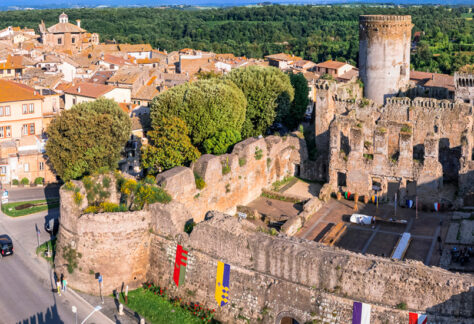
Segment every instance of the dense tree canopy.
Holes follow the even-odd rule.
[[[280,122],[289,128],[287,129],[293,130],[303,121],[306,110],[309,103],[309,90],[308,83],[304,75],[300,73],[296,74],[291,73],[289,74],[291,85],[293,86],[295,94],[294,95],[294,100],[292,101],[288,111],[281,111],[278,117]]]
[[[188,136],[189,132],[185,122],[175,116],[166,117],[161,114],[154,123],[153,130],[148,132],[147,135],[150,143],[142,148],[142,166],[151,173],[155,173],[170,169],[176,166],[184,165],[195,160],[200,157],[200,153],[192,144]]]
[[[205,140],[203,144],[203,148],[205,153],[210,154],[223,154],[227,153],[232,146],[241,140],[241,135],[239,131],[232,129],[226,129],[216,133],[215,135],[210,138]]]
[[[235,69],[226,75],[225,79],[229,80],[236,84],[243,92],[247,99],[247,106],[245,120],[242,129],[242,137],[245,138],[252,136],[256,136],[265,134],[266,129],[273,123],[277,115],[277,111],[288,111],[294,96],[294,90],[290,82],[290,77],[279,70],[279,69],[271,67],[250,66],[245,68]]]
[[[421,54],[416,51],[412,57],[413,68],[420,70],[430,70],[434,72],[452,73],[462,65],[468,62],[474,63],[474,39],[472,13],[468,7],[422,6],[397,7],[357,6],[284,6],[275,5],[259,7],[240,7],[200,10],[189,10],[154,8],[112,8],[90,9],[67,9],[70,20],[82,19],[82,26],[91,32],[98,32],[103,40],[115,40],[119,42],[149,43],[154,47],[171,51],[183,48],[193,48],[220,53],[233,53],[240,56],[257,57],[280,52],[288,52],[316,62],[328,59],[346,60],[355,65],[358,60],[358,16],[362,14],[394,14],[411,15],[414,25],[412,35],[418,31],[422,32],[421,39],[425,41],[431,54],[422,60],[417,57]],[[31,10],[0,12],[0,28],[11,26],[24,26],[37,29],[40,21],[44,20],[48,27],[57,22],[62,10]],[[446,56],[438,55],[446,52]]]
[[[207,80],[201,80],[176,86],[170,89],[154,98],[151,105],[151,113],[152,125],[155,129],[157,125],[164,117],[175,116],[184,121],[189,131],[191,141],[194,146],[200,147],[205,140],[213,136],[219,131],[226,129],[232,129],[240,132],[245,118],[245,111],[247,103],[245,96],[242,92],[235,84],[220,79],[215,78]]]
[[[131,130],[131,123],[128,115],[112,100],[100,99],[95,101],[76,105],[69,110],[64,111],[51,122],[47,129],[48,140],[46,146],[46,153],[56,172],[64,181],[79,178],[84,175],[93,173],[102,167],[116,168],[120,157],[120,153],[124,145],[129,138]]]

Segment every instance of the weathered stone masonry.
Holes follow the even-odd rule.
[[[200,220],[204,207],[199,206],[189,207],[192,201],[199,205],[199,199],[213,208],[231,209],[220,196],[225,194],[226,177],[218,167],[211,168],[213,157],[203,157],[207,164],[199,160],[193,167],[195,172],[201,165],[208,165],[203,174],[210,192],[204,193],[194,200],[194,176],[188,189],[177,186],[182,194],[172,193],[175,198],[170,204],[155,204],[140,212],[80,214],[87,202],[78,207],[73,200],[73,192],[61,190],[61,224],[58,236],[56,266],[59,272],[67,262],[64,258],[64,247],[68,245],[83,255],[78,260],[78,268],[67,278],[71,286],[85,292],[98,294],[97,283],[92,273],[100,272],[104,279],[104,293],[109,293],[125,284],[133,288],[148,280],[170,288],[172,294],[190,301],[196,301],[216,309],[218,318],[226,323],[241,322],[247,317],[253,324],[260,318],[266,323],[277,323],[286,314],[302,323],[314,319],[331,323],[349,323],[352,315],[353,300],[371,302],[373,323],[408,323],[408,312],[394,309],[399,302],[406,302],[409,309],[431,314],[430,321],[442,323],[469,323],[474,315],[474,276],[456,274],[437,268],[424,266],[421,262],[399,262],[373,256],[366,256],[304,240],[281,236],[274,237],[257,231],[253,224],[218,212],[207,212],[207,219],[197,224],[190,235],[183,232],[185,223],[190,219]],[[247,164],[241,169],[233,165],[232,169],[238,186],[234,184],[233,190],[241,190],[235,204],[248,198],[243,192],[254,185],[259,186],[282,177],[296,165],[297,157],[284,154],[288,149],[292,152],[304,151],[297,138],[280,139],[272,138],[248,141],[249,147],[237,146],[234,153],[247,158]],[[231,265],[229,304],[219,309],[214,299],[216,267],[219,260]],[[177,243],[189,251],[190,262],[184,285],[176,288],[172,280],[174,253]],[[158,178],[170,190],[178,174],[188,172],[180,168],[170,173],[170,177]],[[268,150],[260,160],[255,160],[255,145]],[[275,158],[267,165],[266,159],[273,154],[289,158],[282,161]],[[255,182],[258,170],[265,181]],[[82,183],[76,182],[76,186],[85,194]],[[215,179],[206,175],[214,169]],[[275,143],[268,147],[264,143]]]

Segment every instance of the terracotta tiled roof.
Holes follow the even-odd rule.
[[[22,84],[17,83],[10,81],[0,79],[0,102],[24,101],[25,100],[39,100],[45,98],[39,94],[39,92],[34,90],[34,89]]]
[[[156,88],[155,86],[150,86],[146,85],[141,87],[135,96],[132,97],[135,99],[148,100],[150,101],[156,96],[160,93],[159,92]]]
[[[84,33],[85,31],[84,29],[80,28],[76,25],[69,23],[59,23],[57,24],[52,26],[47,29],[49,33]]]
[[[0,63],[0,69],[20,69],[24,67],[19,63],[17,59],[15,59],[10,55],[9,55],[6,62],[2,63]]]
[[[317,64],[318,68],[319,67],[331,69],[338,69],[342,67],[347,64],[347,63],[330,60]]]
[[[140,76],[140,75],[143,71],[143,69],[137,68],[125,68],[127,69],[122,69],[116,72],[108,81],[108,83],[116,83],[129,84],[133,84]]]
[[[337,78],[337,79],[346,80],[350,80],[355,77],[358,77],[359,75],[359,70],[355,68],[352,69],[344,73]]]
[[[113,71],[98,71],[87,81],[93,83],[105,84],[108,79],[113,76],[115,72]]]
[[[280,54],[275,54],[266,56],[264,57],[270,60],[283,61],[298,61],[302,59],[303,58],[299,57],[284,53],[278,53]]]
[[[139,105],[128,103],[120,103],[118,104],[121,109],[128,114],[135,108]]]
[[[114,89],[114,87],[109,85],[98,84],[86,82],[70,87],[64,91],[64,93],[73,95],[77,95],[92,98],[98,98],[104,95]]]
[[[129,52],[143,52],[152,51],[152,48],[150,44],[124,44],[118,46],[120,51]]]
[[[295,67],[302,68],[307,65],[311,67],[313,66],[317,66],[315,65],[317,64],[311,61],[305,60],[299,60],[293,63],[293,64]]]
[[[454,91],[455,82],[454,81],[454,77],[450,75],[444,74],[426,72],[416,71],[410,71],[410,80],[415,81],[420,85],[426,87],[432,87],[445,88],[450,91]]]
[[[160,59],[158,58],[154,58],[148,59],[150,58],[147,58],[143,59],[137,59],[136,62],[138,64],[146,64],[159,63],[160,61]]]
[[[60,91],[64,91],[68,89],[68,88],[72,86],[72,83],[68,82],[63,82],[61,83],[54,89]]]

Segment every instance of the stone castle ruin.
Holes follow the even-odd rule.
[[[360,16],[360,74],[363,82],[337,83],[331,80],[317,80],[314,127],[317,161],[309,161],[305,140],[297,133],[282,137],[250,138],[234,146],[232,153],[218,156],[204,155],[189,167],[177,167],[157,175],[156,182],[171,195],[172,201],[166,204],[154,203],[139,211],[89,214],[83,212],[88,204],[84,183],[74,180],[74,185],[85,198],[79,205],[74,200],[74,192],[61,188],[61,219],[55,263],[58,271],[66,270],[72,254],[66,251],[75,250],[77,269],[67,278],[71,286],[87,293],[99,294],[94,274],[98,272],[104,277],[103,291],[107,294],[126,285],[133,288],[148,280],[170,289],[170,294],[217,309],[217,319],[227,323],[281,323],[285,317],[304,323],[350,323],[353,301],[361,301],[372,305],[371,323],[408,323],[408,311],[429,314],[429,323],[471,323],[474,316],[474,277],[424,265],[417,261],[401,261],[361,254],[282,234],[270,235],[248,220],[236,217],[237,208],[252,201],[275,182],[294,175],[309,179],[325,180],[319,198],[342,191],[371,196],[377,190],[380,198],[391,201],[397,193],[401,205],[416,195],[422,204],[443,203],[448,207],[474,206],[474,154],[472,73],[456,74],[456,101],[421,98],[410,99],[396,96],[408,89],[411,22],[410,16]],[[218,307],[215,298],[217,262],[224,262],[230,266],[228,305]],[[172,280],[177,244],[188,250],[185,283],[177,287]],[[287,220],[281,231],[292,235],[300,228],[311,208],[319,208],[323,202],[315,197],[305,203],[301,216]],[[113,181],[110,197],[111,202],[118,202],[119,194]],[[183,230],[188,223],[196,223],[190,235]],[[400,303],[406,303],[407,310],[397,309]]]

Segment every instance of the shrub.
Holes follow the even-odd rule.
[[[106,202],[102,202],[99,207],[103,212],[124,212],[128,210],[125,205],[120,205],[113,203],[105,201]]]
[[[19,180],[17,179],[13,179],[12,181],[12,185],[19,185]]]
[[[42,185],[44,181],[45,180],[41,177],[37,177],[36,179],[35,177],[34,183],[37,185]]]
[[[368,141],[364,141],[364,148],[368,150],[372,146],[372,142]]]
[[[69,191],[74,191],[76,187],[75,186],[72,182],[69,181],[65,183],[64,188]]]
[[[72,274],[77,267],[78,265],[78,257],[79,259],[83,256],[79,253],[69,245],[64,248],[63,249],[63,256],[64,258],[67,262],[67,269],[70,274]]]
[[[144,180],[144,183],[153,185],[154,183],[155,185],[155,177],[154,177],[151,175],[147,175]]]
[[[203,146],[205,153],[210,154],[224,154],[228,152],[234,144],[241,140],[241,136],[240,131],[233,129],[227,129],[214,134],[211,138],[204,140]]]
[[[184,232],[188,234],[192,234],[191,233],[193,229],[196,224],[193,220],[189,221],[185,223]]]
[[[247,163],[245,162],[247,162],[245,157],[241,158],[239,158],[239,166],[242,167]]]
[[[224,160],[222,163],[222,174],[225,175],[229,173],[230,173],[231,169],[231,167],[230,167],[228,162],[228,158],[227,157],[225,162]]]
[[[25,177],[21,179],[21,184],[24,185],[28,185],[30,182],[28,178]]]
[[[89,206],[84,210],[84,214],[93,213],[98,213],[100,212],[100,208],[97,206],[91,205],[93,206]]]
[[[134,202],[133,202],[135,210],[141,210],[145,204],[152,204],[158,202],[166,204],[171,201],[171,197],[165,190],[160,187],[144,184],[140,184],[134,198]]]
[[[373,160],[373,154],[368,154],[364,153],[363,156],[365,159],[369,160]]]
[[[401,127],[401,132],[406,133],[407,133],[411,134],[412,130],[410,126],[409,125],[405,125]]]
[[[407,308],[407,304],[405,302],[401,302],[395,306],[397,307],[395,308],[402,310],[406,310]]]
[[[82,181],[86,190],[88,191],[89,190],[92,188],[93,184],[92,178],[90,176],[87,176],[83,177]]]
[[[104,188],[109,188],[110,186],[111,180],[108,176],[104,176],[102,180],[102,184]]]
[[[270,169],[272,160],[270,159],[272,158],[267,158],[266,163],[267,161],[267,168]]]
[[[104,166],[100,167],[97,171],[97,173],[102,175],[108,173],[110,170],[111,169],[107,166]]]
[[[256,147],[255,150],[255,158],[256,160],[260,160],[263,156],[263,151],[258,147]]]
[[[129,179],[124,182],[121,188],[121,192],[126,195],[129,196],[134,192],[136,191],[137,187],[137,181],[133,179]]]
[[[368,99],[364,98],[363,97],[359,104],[360,109],[361,108],[366,107],[370,103]]]
[[[204,180],[200,175],[195,172],[194,174],[195,180],[195,182],[197,189],[202,190],[206,185],[205,181]]]
[[[74,200],[75,204],[79,206],[82,203],[83,199],[83,195],[79,192],[75,192],[74,195]]]

